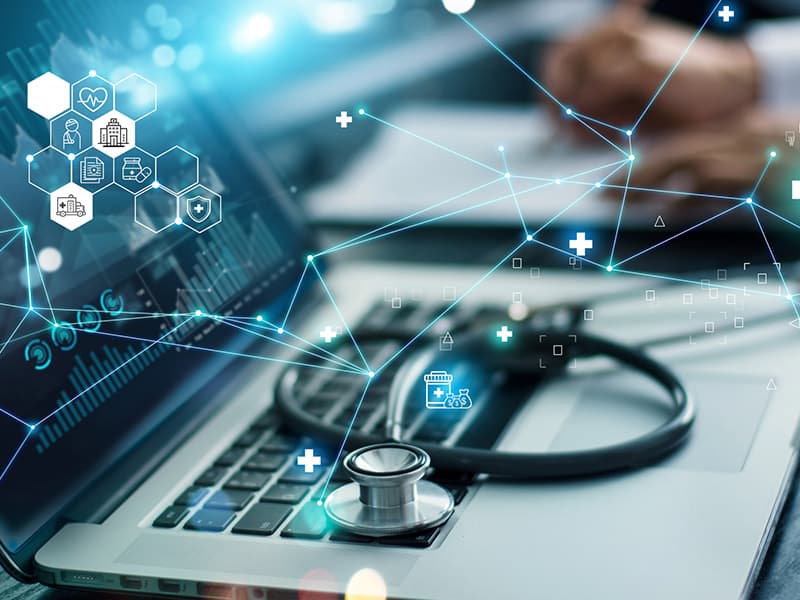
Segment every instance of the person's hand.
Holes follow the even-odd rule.
[[[789,180],[784,171],[797,162],[797,150],[776,146],[783,140],[785,124],[794,121],[788,118],[751,110],[733,120],[726,119],[695,128],[678,132],[636,150],[636,158],[632,171],[629,185],[634,188],[677,190],[691,193],[710,194],[745,198],[752,192],[773,149],[777,152],[762,184],[758,199],[775,195],[770,193],[771,185]],[[626,197],[630,201],[654,198],[651,192],[631,189]],[[675,205],[683,209],[692,204],[702,204],[702,200],[688,195],[682,199],[678,196],[670,196],[682,202]],[[609,183],[616,185],[624,185],[627,174],[626,170],[618,173]]]
[[[628,5],[616,10],[608,20],[597,28],[553,47],[544,60],[544,84],[562,103],[578,112],[624,128],[632,126],[693,38],[694,30],[648,15],[642,10]],[[647,129],[665,129],[688,126],[729,115],[751,106],[757,98],[758,84],[757,63],[746,43],[737,39],[727,39],[704,33],[695,42],[654,103],[641,125]]]

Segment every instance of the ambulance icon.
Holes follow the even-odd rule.
[[[71,216],[84,217],[86,214],[85,206],[77,200],[77,198],[71,194],[63,197],[57,197],[57,207],[56,214],[61,217]]]
[[[93,219],[93,194],[75,183],[68,183],[50,194],[50,217],[52,221],[71,231],[73,231],[89,222]]]

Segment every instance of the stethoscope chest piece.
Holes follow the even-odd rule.
[[[401,534],[436,526],[446,522],[453,512],[454,500],[449,491],[434,483],[422,480],[431,458],[423,450],[407,444],[388,442],[364,447],[349,454],[344,461],[344,465],[354,482],[343,486],[330,494],[325,501],[325,509],[328,516],[336,525],[352,533],[376,537]]]

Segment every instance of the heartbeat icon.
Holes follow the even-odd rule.
[[[100,87],[96,88],[82,87],[79,91],[78,98],[78,102],[91,112],[95,112],[101,108],[106,102],[108,98],[108,91],[104,88]]]

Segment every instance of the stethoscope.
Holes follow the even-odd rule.
[[[679,378],[671,370],[639,349],[586,333],[572,334],[583,316],[584,306],[564,304],[537,310],[527,322],[515,325],[513,345],[497,344],[495,334],[497,315],[462,323],[458,343],[459,356],[475,359],[490,372],[503,372],[509,375],[535,374],[544,381],[563,373],[576,359],[607,358],[654,381],[670,396],[671,410],[663,423],[643,435],[607,446],[561,452],[516,453],[489,449],[457,447],[434,443],[407,444],[403,442],[405,408],[419,386],[420,377],[439,353],[439,338],[424,338],[422,348],[413,350],[397,372],[390,387],[383,435],[350,431],[347,447],[354,448],[342,462],[353,481],[331,492],[324,501],[325,513],[336,526],[355,534],[377,537],[402,534],[436,526],[446,522],[455,510],[451,491],[423,478],[431,463],[438,468],[522,480],[576,477],[642,467],[667,456],[686,440],[695,419],[694,404]],[[293,389],[300,376],[299,366],[288,366],[280,379],[276,392],[276,404],[289,427],[322,441],[339,444],[346,434],[346,429],[308,414],[293,399]],[[406,342],[408,332],[380,331],[357,332],[359,342],[396,339]]]

